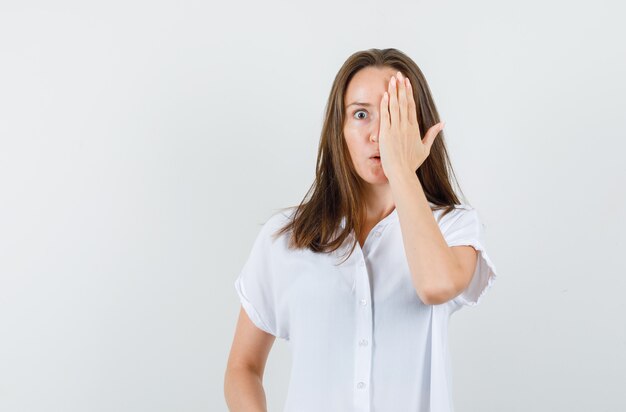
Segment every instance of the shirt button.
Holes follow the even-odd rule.
[[[376,231],[375,233],[374,231],[374,236],[377,237],[378,237],[382,234],[378,231]]]
[[[359,261],[358,265],[362,267],[365,266],[365,262],[363,261]]]
[[[364,306],[365,305],[367,304],[367,300],[365,299],[361,299],[360,302],[360,304]]]
[[[358,343],[362,346],[366,346],[368,345],[368,341],[365,339],[363,339]]]
[[[365,387],[365,383],[363,382],[359,382],[357,385],[357,386],[359,389],[363,389]]]

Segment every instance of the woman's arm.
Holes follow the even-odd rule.
[[[262,384],[262,380],[267,359],[272,346],[275,340],[274,336],[256,327],[241,306],[235,334],[230,353],[224,380],[224,394],[230,412],[267,412],[265,392]]]
[[[470,247],[452,248],[448,246],[433,215],[419,180],[414,172],[406,172],[389,178],[400,224],[406,256],[412,276],[413,284],[419,297],[425,304],[434,305],[443,303],[455,297],[469,284],[477,259],[476,251]]]
[[[267,412],[266,399],[261,377],[253,370],[242,367],[230,367],[226,369],[224,389],[225,397],[229,412]]]
[[[380,148],[382,166],[389,182],[401,229],[405,251],[413,282],[417,294],[424,303],[431,305],[440,304],[458,295],[469,282],[472,274],[468,269],[476,260],[476,254],[472,255],[470,250],[454,251],[448,246],[433,215],[420,182],[415,172],[422,165],[429,155],[432,144],[443,128],[443,122],[431,126],[422,139],[417,116],[413,90],[409,80],[398,71],[397,78],[393,75],[388,85],[388,91],[380,101]]]

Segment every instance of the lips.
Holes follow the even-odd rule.
[[[369,158],[380,158],[380,153],[376,153]]]

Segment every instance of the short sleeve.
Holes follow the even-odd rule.
[[[253,323],[260,329],[268,333],[289,340],[285,329],[280,321],[283,317],[279,313],[278,292],[280,288],[279,281],[273,262],[276,256],[271,236],[272,232],[271,218],[261,229],[254,242],[249,255],[241,271],[234,284],[237,293],[242,306]]]
[[[496,269],[485,248],[484,227],[480,220],[477,210],[469,206],[463,206],[450,213],[452,215],[451,220],[443,234],[448,246],[458,246],[465,245],[472,246],[478,253],[476,266],[471,280],[467,288],[453,300],[460,305],[465,305],[474,306],[478,304],[483,296],[492,285],[496,278]]]

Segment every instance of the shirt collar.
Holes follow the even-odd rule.
[[[380,224],[388,224],[389,222],[397,220],[397,210],[394,206],[394,208],[391,213],[382,219],[379,223]],[[341,220],[340,225],[343,230],[345,227],[346,222],[346,218],[344,215]],[[436,206],[435,204],[429,201],[428,200],[428,204],[432,207]]]

